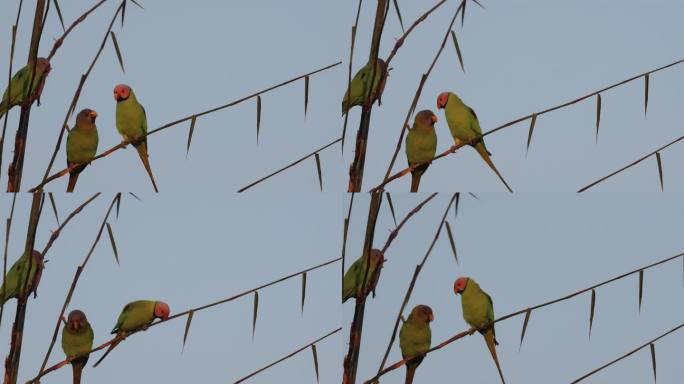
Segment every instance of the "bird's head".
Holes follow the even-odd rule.
[[[42,58],[37,58],[36,63],[36,68],[38,73],[42,73],[46,76],[51,70],[51,66],[49,61],[45,58],[40,57]]]
[[[169,319],[168,318],[170,314],[170,310],[169,305],[165,303],[160,301],[156,301],[158,302],[155,302],[154,311],[154,316],[163,320]]]
[[[93,124],[95,123],[96,118],[98,115],[95,111],[87,108],[80,111],[77,116],[77,122],[81,122]]]
[[[123,84],[118,84],[114,89],[114,97],[117,102],[122,101],[123,101],[129,98],[132,91],[131,87],[127,85]]]
[[[468,283],[469,279],[468,277],[460,277],[455,281],[454,286],[454,290],[455,294],[462,294],[464,290],[465,290]]]
[[[423,323],[427,324],[434,321],[434,315],[432,310],[430,306],[424,305],[417,305],[412,311],[411,316],[419,320]]]
[[[86,326],[87,322],[86,316],[84,312],[80,310],[74,310],[69,313],[67,320],[67,327],[72,330],[78,330],[83,328]]]
[[[422,110],[416,114],[415,121],[416,124],[426,125],[433,126],[438,120],[437,116],[430,110]]]
[[[443,109],[446,107],[449,97],[449,92],[443,92],[438,96],[437,101],[437,109]]]
[[[377,249],[372,249],[370,255],[370,263],[371,265],[375,265],[380,267],[384,264],[385,260],[384,256],[381,250]]]

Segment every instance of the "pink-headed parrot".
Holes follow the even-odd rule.
[[[403,358],[406,359],[426,352],[430,349],[431,341],[431,329],[429,323],[434,320],[434,315],[432,309],[426,305],[417,305],[412,310],[408,318],[402,325],[399,336],[401,350]],[[405,384],[412,384],[416,369],[421,363],[425,356],[420,356],[406,363],[406,375]]]
[[[0,301],[4,303],[13,298],[18,298],[25,284],[27,284],[27,296],[32,292],[36,294],[37,288],[41,277],[44,264],[43,255],[35,249],[32,253],[32,260],[31,262],[25,253],[15,262],[7,273],[0,288]],[[29,270],[29,261],[30,263],[30,273]]]
[[[490,353],[494,361],[501,379],[504,384],[505,380],[499,363],[495,347],[498,343],[496,339],[494,324],[495,319],[494,314],[493,302],[490,296],[480,288],[480,287],[472,278],[464,277],[459,277],[454,284],[454,291],[456,295],[461,294],[461,298],[463,317],[465,321],[483,335]]]
[[[4,92],[0,106],[0,118],[2,118],[9,110],[15,106],[25,104],[26,101],[27,89],[29,98],[28,105],[40,98],[45,82],[47,76],[51,69],[49,61],[44,58],[37,58],[35,66],[35,77],[31,69],[28,65],[22,68],[12,77],[10,85]],[[31,83],[30,89],[28,89],[29,83]],[[30,81],[33,77],[33,82]]]
[[[68,358],[81,355],[87,353],[92,349],[94,337],[93,329],[89,323],[84,312],[79,310],[73,310],[68,315],[66,324],[62,332],[62,337],[61,342],[63,351]],[[85,355],[77,358],[71,361],[73,373],[73,384],[81,384],[82,371],[89,359],[89,355]]]
[[[169,305],[161,301],[143,300],[137,300],[129,303],[124,307],[119,316],[116,324],[110,334],[117,334],[117,339],[112,343],[104,354],[93,366],[97,367],[104,358],[130,333],[139,330],[146,330],[149,325],[157,318],[164,320],[168,319],[170,312]]]
[[[80,173],[85,169],[96,154],[98,143],[98,134],[95,122],[97,114],[94,110],[88,109],[83,109],[77,114],[75,126],[69,131],[66,144],[67,160],[67,164],[70,168],[73,165],[79,165],[70,172],[69,179],[67,188],[67,192],[73,192]]]
[[[409,166],[419,163],[429,161],[435,156],[437,147],[437,136],[435,130],[434,125],[438,120],[437,116],[430,110],[422,110],[416,114],[413,126],[409,131],[406,137],[405,144],[405,150]],[[430,165],[430,162],[417,167],[412,171],[411,192],[418,192],[421,177]]]
[[[437,98],[437,109],[444,109],[448,126],[456,145],[467,143],[475,149],[482,158],[501,180],[509,192],[513,192],[508,184],[490,159],[491,154],[486,148],[483,138],[475,139],[483,134],[482,133],[478,118],[474,110],[465,104],[457,95],[452,92],[443,92]]]
[[[371,104],[378,100],[379,106],[381,103],[381,98],[388,75],[387,65],[383,59],[377,59],[376,64],[377,71],[374,73],[370,68],[369,62],[356,73],[351,82],[350,87],[346,92],[342,101],[342,115],[344,116],[352,107],[362,105],[370,90],[371,78],[373,82],[371,98]]]
[[[357,292],[363,283],[365,277],[365,289],[362,291],[365,298],[370,292],[374,293],[379,279],[381,270],[385,259],[381,251],[373,248],[370,252],[370,269],[367,262],[369,258],[363,255],[354,262],[349,268],[345,274],[343,279],[342,294],[342,303],[346,302],[349,298],[357,298]]]
[[[119,84],[114,89],[114,97],[116,101],[116,126],[117,130],[126,141],[130,141],[138,139],[147,134],[147,121],[145,109],[138,101],[131,87],[124,84]],[[147,172],[151,180],[155,192],[159,192],[150,166],[148,154],[147,138],[146,137],[141,141],[134,145]]]

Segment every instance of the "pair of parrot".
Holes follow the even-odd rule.
[[[97,114],[93,109],[83,109],[77,116],[75,125],[69,132],[66,145],[67,157],[67,164],[70,168],[76,166],[70,172],[69,181],[66,192],[73,192],[79,175],[92,160],[96,154],[98,143],[98,134],[95,122]],[[114,88],[114,97],[116,101],[116,129],[125,141],[134,141],[146,135],[147,131],[147,121],[144,107],[139,103],[131,87],[122,83]],[[149,162],[146,137],[141,141],[134,144],[145,169],[150,177],[154,190],[158,192],[157,186]]]
[[[457,146],[467,143],[473,147],[504,184],[508,191],[513,192],[490,158],[491,154],[487,149],[484,142],[478,118],[474,110],[468,106],[453,92],[443,92],[437,98],[437,109],[444,109],[445,115],[450,132]],[[436,115],[430,110],[423,110],[417,113],[413,124],[405,140],[405,150],[409,166],[419,165],[412,171],[411,192],[417,192],[421,177],[430,165],[430,161],[435,157],[437,146],[437,138],[434,126],[438,119]]]
[[[89,354],[93,347],[94,333],[92,328],[88,321],[84,312],[80,310],[74,310],[69,313],[62,335],[61,343],[63,351],[68,358],[77,357],[71,361],[73,373],[73,384],[80,384],[82,372],[89,358]],[[169,306],[161,301],[139,300],[128,303],[123,309],[114,328],[111,333],[120,335],[140,329],[145,329],[157,318],[167,319],[169,315]],[[120,342],[122,338],[117,338],[118,341],[113,342],[107,351],[95,366]]]
[[[0,102],[0,119],[12,108],[16,106],[29,105],[40,98],[47,77],[51,69],[50,62],[45,58],[36,58],[35,69],[35,76],[32,67],[28,65],[17,71],[10,81],[10,86],[6,89]]]
[[[456,280],[454,284],[454,292],[461,295],[462,311],[464,320],[483,335],[488,348],[496,366],[503,384],[506,384],[497,356],[495,347],[498,343],[495,336],[493,300],[472,278],[462,277]],[[403,359],[415,358],[406,362],[406,375],[405,384],[411,384],[417,368],[423,360],[431,345],[431,329],[429,323],[435,319],[432,309],[426,305],[417,305],[402,326],[399,336]]]
[[[375,249],[371,249],[369,258],[364,254],[355,261],[349,268],[343,277],[342,288],[342,303],[351,298],[359,299],[356,295],[360,290],[365,298],[371,291],[375,296],[375,289],[378,283],[380,277],[380,273],[385,260],[382,251]]]

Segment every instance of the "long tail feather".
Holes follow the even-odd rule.
[[[407,364],[406,367],[406,373],[405,384],[411,384],[413,383],[413,379],[416,371],[417,365],[411,364]]]
[[[114,340],[107,350],[100,359],[97,360],[95,364],[93,364],[93,367],[97,367],[118,344],[119,344],[120,340]]]
[[[82,371],[84,366],[83,364],[72,364],[73,380],[73,384],[80,384],[81,382]]]
[[[158,193],[158,189],[149,162],[147,151],[147,145],[145,141],[136,147],[141,160],[149,176],[153,186],[154,191]]]
[[[77,173],[70,173],[69,178],[68,184],[66,192],[70,193],[73,192],[76,185],[79,174]]]
[[[498,359],[495,346],[496,340],[495,340],[493,331],[491,329],[486,332],[484,336],[487,346],[494,361],[501,379],[503,384],[505,384],[505,380]]]
[[[411,192],[418,192],[420,181],[422,175],[421,174],[417,172],[413,172],[412,174],[411,185]]]
[[[495,173],[503,183],[509,192],[513,193],[513,191],[493,163],[490,158],[489,153],[481,142],[475,145],[475,148],[480,155],[483,159]]]

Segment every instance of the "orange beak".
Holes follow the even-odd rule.
[[[437,116],[433,114],[431,117],[432,122],[433,124],[437,122],[438,121],[438,117]]]
[[[98,115],[95,111],[91,111],[89,115],[90,115],[91,118],[95,119]]]
[[[432,313],[431,312],[428,316],[428,322],[430,322],[434,321],[434,314]]]

